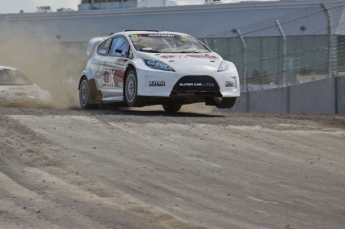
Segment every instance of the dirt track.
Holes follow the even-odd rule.
[[[183,112],[175,115],[168,115],[162,111],[120,111],[108,109],[93,111],[7,108],[0,108],[0,229],[45,229],[49,228],[94,229],[112,228],[121,229],[158,228],[197,229],[202,228],[233,229],[343,229],[345,224],[345,115],[269,115]]]

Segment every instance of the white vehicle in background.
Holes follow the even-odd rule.
[[[16,105],[25,106],[48,106],[52,101],[51,94],[47,91],[42,90],[39,86],[30,81],[30,79],[18,70],[12,67],[0,66],[0,105],[9,105],[18,106]]]
[[[231,108],[240,94],[238,71],[233,63],[223,60],[221,56],[211,50],[205,45],[194,37],[183,33],[151,31],[134,31],[126,30],[107,37],[98,37],[90,40],[87,49],[89,60],[86,67],[81,76],[78,87],[80,104],[83,109],[95,109],[101,104],[121,102],[130,107],[138,107],[161,104],[166,111],[173,112],[179,111],[182,105],[203,102],[207,105],[213,105],[219,108]]]

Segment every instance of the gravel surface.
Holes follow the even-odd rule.
[[[0,107],[0,229],[33,229],[62,228],[101,229],[105,228],[120,229],[154,229],[158,228],[185,229],[280,229],[343,229],[345,224],[345,115],[290,115],[223,113],[196,107],[188,107],[175,114],[167,114],[159,107],[131,110],[118,110],[108,107],[97,110],[21,108]]]

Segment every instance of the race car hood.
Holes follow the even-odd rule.
[[[186,71],[196,73],[217,72],[221,62],[223,60],[218,54],[214,53],[183,53],[173,54],[165,53],[161,54],[153,53],[141,53],[141,58],[143,59],[154,60],[163,62],[173,68],[177,72],[184,72]]]

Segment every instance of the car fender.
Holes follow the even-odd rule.
[[[84,70],[81,77],[80,78],[78,86],[78,90],[80,90],[81,82],[84,76],[85,77],[86,77],[89,83],[89,87],[90,91],[89,96],[89,103],[92,104],[102,104],[102,97],[103,97],[101,92],[99,89],[97,82],[94,77],[91,77],[92,73],[90,68]]]
[[[130,68],[134,68],[135,69],[137,73],[138,89],[138,95],[142,94],[141,93],[141,91],[144,85],[145,80],[139,75],[137,70],[139,70],[145,68],[146,66],[143,60],[141,59],[134,59],[136,60],[131,60],[127,61],[126,66],[126,70],[124,74],[124,81],[125,83],[127,73]]]
[[[79,78],[78,90],[80,89],[81,81],[83,77],[85,77],[89,80],[95,77],[92,77],[92,72],[90,68],[86,68],[82,73],[80,79]]]
[[[125,69],[126,69],[124,73],[123,80],[125,83],[127,72],[132,68],[134,68],[136,71],[137,69],[138,60],[134,60],[134,61],[131,59],[130,59],[126,62]]]

